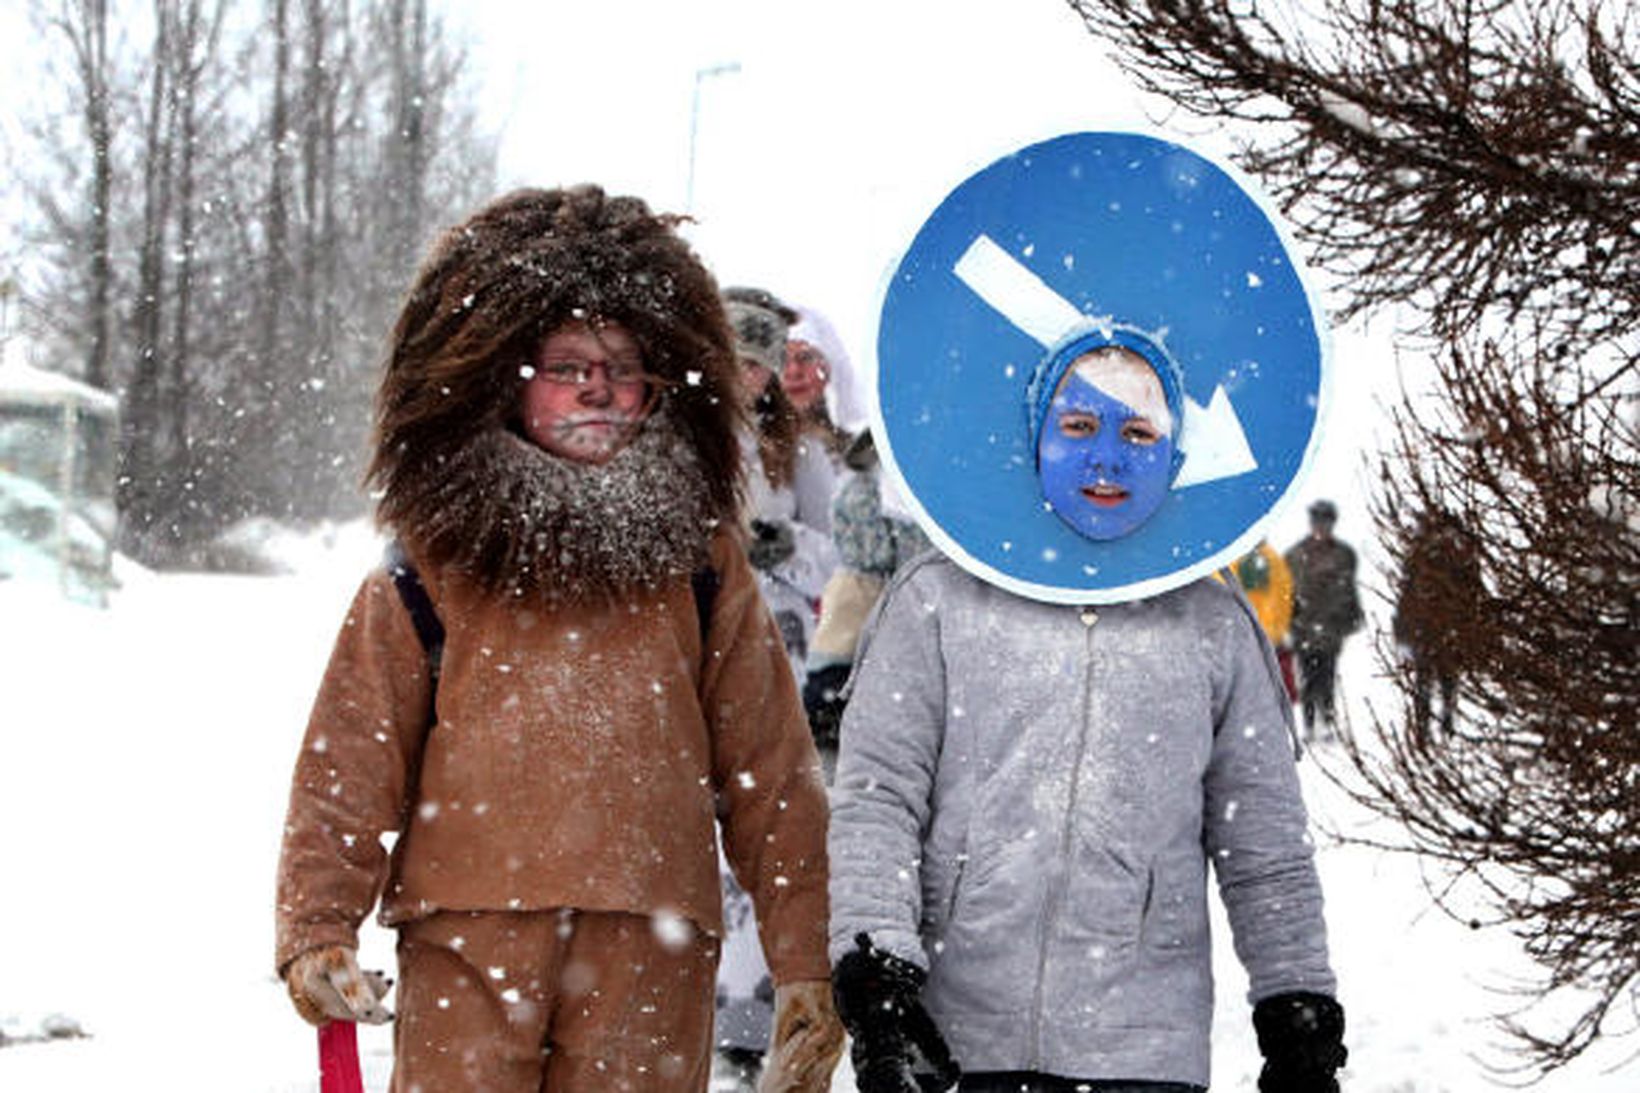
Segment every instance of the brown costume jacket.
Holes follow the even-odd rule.
[[[754,902],[775,983],[826,978],[826,802],[815,753],[781,643],[740,545],[722,533],[711,544],[711,563],[719,577],[705,651],[691,582],[685,577],[654,593],[623,602],[544,607],[499,599],[454,576],[422,572],[446,631],[434,729],[425,732],[430,691],[426,656],[389,575],[379,570],[366,579],[348,613],[319,692],[294,775],[278,880],[277,967],[319,944],[355,944],[356,928],[381,896],[383,924],[394,925],[441,910],[530,911],[552,908],[675,914],[715,936],[722,931],[713,810],[723,819],[725,852]],[[380,836],[403,829],[390,858]]]

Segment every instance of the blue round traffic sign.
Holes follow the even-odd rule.
[[[1296,255],[1261,197],[1232,169],[1172,141],[1132,132],[1083,132],[1052,138],[996,160],[958,185],[927,219],[886,283],[876,334],[877,432],[885,466],[907,493],[919,522],[947,554],[974,574],[1024,596],[1059,603],[1108,603],[1164,592],[1227,564],[1255,545],[1278,507],[1295,489],[1316,445],[1328,363],[1323,322]],[[1077,532],[1045,499],[1035,448],[1042,407],[1041,366],[1065,346],[1093,343],[1145,345],[1183,380],[1183,425],[1175,442],[1183,458],[1159,508],[1130,533],[1102,541]]]

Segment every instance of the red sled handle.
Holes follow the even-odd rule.
[[[346,1021],[332,1021],[321,1026],[317,1029],[321,1093],[364,1093],[356,1036],[356,1024]]]

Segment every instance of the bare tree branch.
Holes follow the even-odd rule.
[[[1400,690],[1401,709],[1377,712],[1372,738],[1346,739],[1359,800],[1399,823],[1386,844],[1418,852],[1445,874],[1435,893],[1452,912],[1507,924],[1539,967],[1542,1002],[1567,996],[1569,1011],[1531,1005],[1504,1020],[1528,1072],[1561,1067],[1603,1035],[1634,1031],[1640,1012],[1640,372],[1640,35],[1633,7],[1591,0],[1330,0],[1318,7],[1267,0],[1068,0],[1142,86],[1205,118],[1241,121],[1240,161],[1274,193],[1310,251],[1350,297],[1345,315],[1391,307],[1418,316],[1411,344],[1436,347],[1437,397],[1405,399],[1395,416],[1395,444],[1383,454],[1375,514],[1396,574],[1398,644],[1385,639],[1379,659]],[[1435,691],[1452,696],[1436,727]]]

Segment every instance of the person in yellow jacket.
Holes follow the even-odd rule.
[[[1296,701],[1297,690],[1292,651],[1287,641],[1293,613],[1293,580],[1290,568],[1283,557],[1265,539],[1256,548],[1236,561],[1231,567],[1249,602],[1256,612],[1262,628],[1276,652],[1290,700]]]

